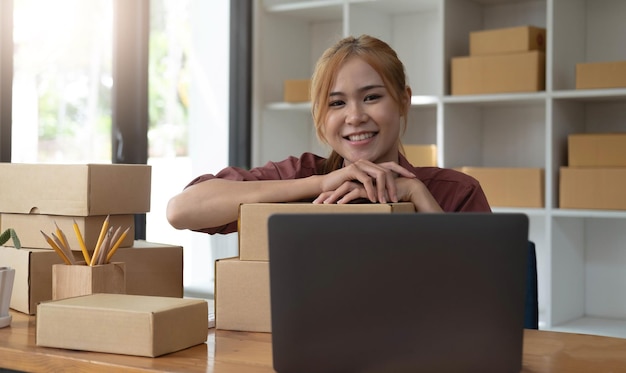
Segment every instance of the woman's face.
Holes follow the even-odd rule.
[[[401,126],[401,113],[399,107],[387,90],[381,77],[369,64],[356,56],[347,60],[338,70],[334,84],[330,89],[329,100],[329,107],[323,127],[323,133],[327,142],[338,154],[342,156],[347,164],[363,159],[376,163],[380,163],[389,161],[398,162],[398,142]],[[406,92],[402,99],[408,99]]]

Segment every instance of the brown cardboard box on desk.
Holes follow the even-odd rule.
[[[81,251],[80,246],[76,236],[73,230],[73,225],[75,221],[81,233],[85,244],[89,251],[93,251],[99,236],[103,222],[107,216],[100,215],[83,217],[79,216],[45,215],[37,214],[18,214],[2,213],[0,216],[0,227],[12,227],[18,234],[22,247],[29,248],[34,248],[51,249],[46,241],[41,235],[40,231],[49,232],[53,232],[57,225],[66,235],[70,248],[74,251]],[[134,231],[134,215],[127,214],[125,215],[109,215],[110,225],[124,227],[130,227],[129,232],[121,243],[120,247],[129,247],[133,245],[135,232]],[[12,240],[5,245],[11,246]]]
[[[208,333],[208,305],[205,300],[116,294],[94,294],[54,301],[44,302],[38,305],[36,339],[37,346],[41,346],[110,353],[155,357],[206,342]]]
[[[3,183],[3,191],[0,195],[0,212],[7,213],[76,216],[113,215],[144,213],[150,211],[151,167],[147,165],[109,164],[89,164],[67,165],[0,163],[0,174],[11,182]]]
[[[271,332],[269,273],[269,254],[267,225],[269,216],[278,213],[400,213],[415,212],[414,204],[406,202],[400,203],[376,204],[369,203],[340,205],[334,204],[325,205],[308,203],[262,203],[244,204],[240,206],[239,223],[239,257],[217,260],[215,266],[215,320],[217,329],[262,332]]]
[[[155,243],[137,240],[132,247],[119,248],[112,258],[117,262],[124,262],[126,269],[126,294],[160,296],[181,298],[183,294],[183,248],[179,246]],[[0,246],[0,257],[4,266],[15,268],[15,277],[10,307],[17,311],[28,314],[35,314],[37,303],[52,299],[52,265],[64,263],[54,250],[46,249],[16,249],[12,247]],[[76,260],[82,260],[82,253],[74,252]]]
[[[270,215],[277,213],[381,213],[414,212],[415,210],[413,203],[401,202],[402,203],[372,204],[374,203],[354,204],[323,204],[301,203],[263,203],[241,204],[239,212],[239,255],[241,260],[249,260],[264,261],[269,260],[268,238],[267,231],[267,222]]]
[[[243,261],[238,258],[228,258],[215,261],[215,329],[257,332],[271,332],[269,265],[269,261]]]

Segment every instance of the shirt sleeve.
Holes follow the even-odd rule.
[[[325,159],[311,153],[303,153],[300,158],[292,156],[280,162],[268,162],[264,166],[253,168],[249,170],[236,167],[228,167],[223,169],[216,174],[205,174],[197,177],[190,182],[186,187],[216,178],[237,181],[287,180],[308,177],[317,174]],[[237,231],[237,221],[233,221],[225,225],[200,229],[194,231],[212,234],[225,234],[232,233]]]

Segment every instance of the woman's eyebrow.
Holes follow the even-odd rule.
[[[357,90],[360,92],[364,92],[368,91],[372,89],[380,88],[384,88],[385,86],[381,84],[374,84],[370,85],[367,85],[362,87]],[[329,93],[329,96],[343,96],[346,94],[340,91],[334,91]]]

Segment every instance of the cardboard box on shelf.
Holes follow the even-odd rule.
[[[559,194],[559,207],[565,209],[595,209],[618,210],[626,210],[626,195],[624,192],[624,185],[626,185],[626,167],[618,167],[602,168],[596,167],[590,168],[584,167],[561,167],[560,171]]]
[[[470,32],[469,45],[470,43],[470,55],[473,56],[498,54],[524,52],[536,50],[541,51],[545,51],[546,43],[546,29],[532,26],[520,26],[513,27],[493,29]]]
[[[613,88],[626,88],[626,61],[614,61],[610,62],[582,63],[576,64],[576,89],[590,89]]]
[[[310,101],[310,79],[305,79],[301,80],[284,80],[284,101],[289,103],[308,102]]]
[[[451,71],[451,95],[527,92],[540,91],[545,90],[545,53],[537,51],[514,53],[498,55],[478,56],[468,56],[452,58]]]
[[[174,297],[179,298],[183,297],[183,248],[178,246],[147,242],[137,240],[132,247],[120,248],[113,256],[112,261],[125,263],[126,289],[126,294]],[[52,265],[64,263],[54,250],[40,249],[16,249],[12,247],[0,246],[0,265],[15,268],[15,277],[10,307],[17,311],[28,314],[35,314],[38,303],[52,299]],[[83,260],[81,252],[74,252],[75,258],[79,260]]]
[[[243,261],[238,258],[218,259],[215,264],[215,315],[216,329],[256,332],[271,332],[271,317],[269,271],[269,261]]]
[[[119,294],[95,294],[45,302],[38,305],[36,332],[36,344],[40,346],[140,356],[154,357],[181,350],[205,342],[208,335],[208,305],[205,300],[142,296]]]
[[[416,145],[410,144],[408,145],[403,145],[405,156],[410,163],[415,166],[422,167],[437,167],[437,149],[436,145],[432,144],[424,145]]]
[[[626,133],[577,133],[568,136],[568,167],[626,167]]]
[[[459,170],[475,178],[479,181],[488,201],[492,207],[517,207],[540,208],[544,207],[544,170],[539,168],[498,168],[476,167],[462,167]]]
[[[80,251],[81,249],[72,224],[76,222],[84,241],[88,251],[92,253],[97,242],[104,221],[107,216],[71,216],[51,215],[29,214],[12,214],[4,213],[0,215],[0,227],[14,228],[20,240],[22,247],[29,248],[35,248],[50,249],[50,247],[42,235],[40,231],[42,231],[48,235],[56,230],[55,222],[66,236],[70,247],[74,251]],[[134,215],[110,215],[109,226],[115,227],[130,228],[120,247],[129,247],[133,245],[134,239]],[[6,246],[13,245],[12,241],[9,241]]]
[[[69,165],[0,163],[0,172],[7,181],[3,185],[3,190],[0,196],[0,212],[4,213],[61,215],[70,216],[115,215],[142,213],[150,211],[151,177],[151,166],[130,164],[83,164]]]
[[[413,203],[405,202],[401,203],[373,204],[372,203],[356,204],[323,204],[301,203],[263,203],[241,204],[239,211],[239,231],[238,235],[239,241],[239,255],[241,260],[254,260],[258,261],[269,260],[267,222],[270,215],[278,213],[381,213],[414,212],[415,210]]]

